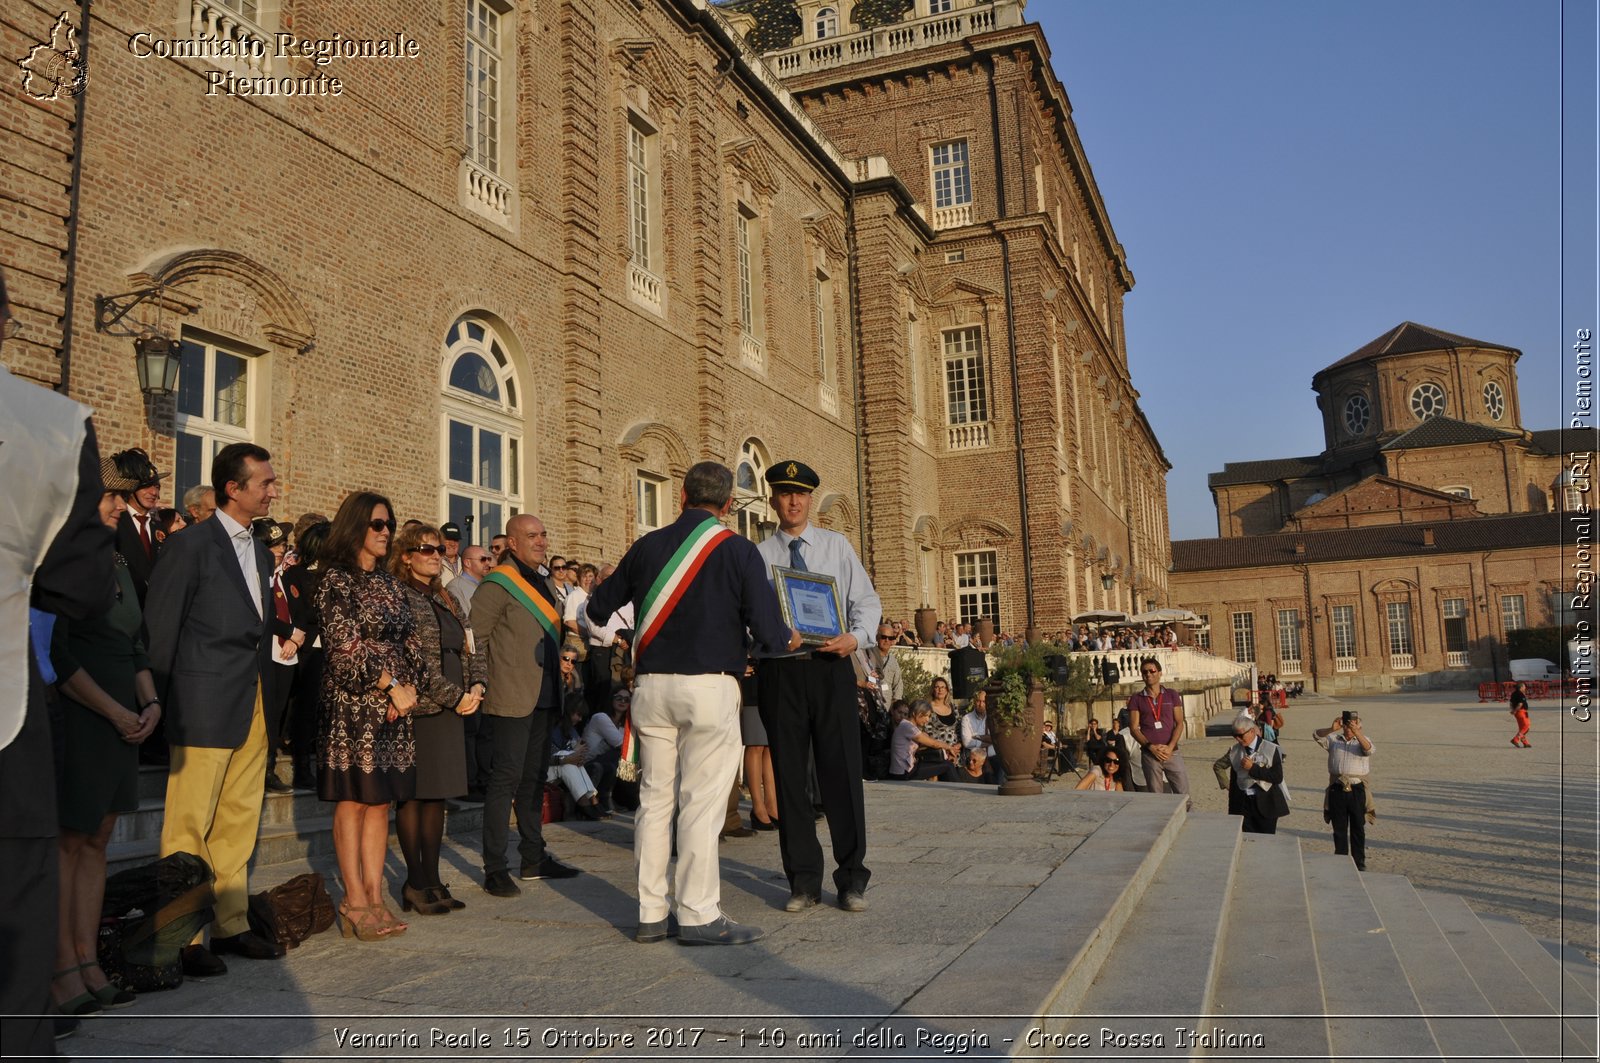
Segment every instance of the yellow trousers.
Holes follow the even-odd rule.
[[[160,849],[162,858],[176,852],[191,852],[205,861],[215,875],[216,902],[213,935],[230,936],[247,931],[248,865],[256,844],[263,802],[267,748],[261,688],[258,682],[250,727],[243,745],[231,749],[172,745]]]

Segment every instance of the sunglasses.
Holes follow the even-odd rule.
[[[1121,761],[1116,759],[1109,758],[1104,763],[1108,767],[1121,765]]]
[[[369,523],[371,530],[375,532],[381,532],[386,531],[393,534],[396,528],[396,522],[392,517],[386,520],[374,518]]]
[[[561,660],[566,663],[575,663],[576,657],[574,656],[562,655]]]
[[[443,548],[432,544],[421,544],[412,548],[411,552],[427,556],[431,556],[443,553]]]

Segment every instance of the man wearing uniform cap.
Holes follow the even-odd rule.
[[[640,919],[636,940],[648,944],[668,937],[669,893],[676,900],[680,945],[739,945],[760,939],[763,931],[731,922],[721,911],[717,845],[724,800],[740,759],[740,678],[745,670],[747,629],[762,649],[779,652],[800,646],[800,635],[785,627],[757,548],[719,522],[732,508],[733,473],[716,462],[699,462],[686,473],[681,497],[682,513],[671,525],[647,534],[632,545],[611,576],[594,590],[585,607],[591,625],[601,627],[630,602],[637,618],[632,723],[640,742],[642,776],[635,839]],[[678,861],[671,891],[667,879],[675,826]]]
[[[461,573],[460,551],[461,547],[461,530],[456,522],[447,522],[440,526],[440,534],[444,549],[444,555],[440,571],[441,584],[447,586]]]
[[[158,472],[145,450],[139,448],[131,448],[112,455],[111,459],[121,477],[137,482],[139,486],[133,490],[121,493],[127,504],[127,509],[119,519],[116,531],[116,549],[124,557],[142,608],[146,598],[149,581],[164,544],[164,535],[155,527],[155,513],[160,493],[160,482],[166,474]]]
[[[765,473],[780,529],[757,547],[768,566],[814,572],[834,577],[843,609],[844,631],[806,653],[763,658],[758,671],[760,713],[772,750],[779,811],[780,849],[792,892],[784,910],[800,912],[819,903],[824,865],[807,788],[809,762],[814,758],[820,799],[828,824],[837,868],[833,876],[840,908],[856,913],[867,909],[864,894],[870,873],[864,864],[866,841],[859,718],[852,653],[869,643],[882,615],[881,601],[847,537],[809,524],[813,493],[821,482],[816,472],[798,460],[777,462]]]

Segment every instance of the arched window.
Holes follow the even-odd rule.
[[[770,493],[764,478],[767,465],[767,459],[759,443],[749,438],[742,446],[735,472],[734,492],[736,529],[741,535],[756,543],[763,541],[775,527],[775,521],[768,500]]]
[[[837,10],[831,7],[826,7],[818,11],[815,21],[815,34],[817,41],[839,35],[839,23]]]
[[[507,519],[521,511],[521,421],[518,382],[503,339],[488,319],[466,314],[452,325],[444,341],[441,428],[441,520],[454,521],[462,527],[464,541],[486,545],[491,537],[503,531]]]

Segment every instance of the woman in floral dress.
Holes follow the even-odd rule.
[[[356,492],[345,498],[333,522],[321,557],[325,570],[317,595],[325,654],[319,740],[319,796],[335,803],[334,843],[346,894],[341,905],[345,935],[372,941],[401,933],[407,926],[385,905],[383,868],[387,852],[389,804],[412,799],[415,789],[415,745],[410,714],[418,703],[417,684],[425,673],[420,640],[402,586],[382,565],[396,526],[389,500],[370,492]]]

